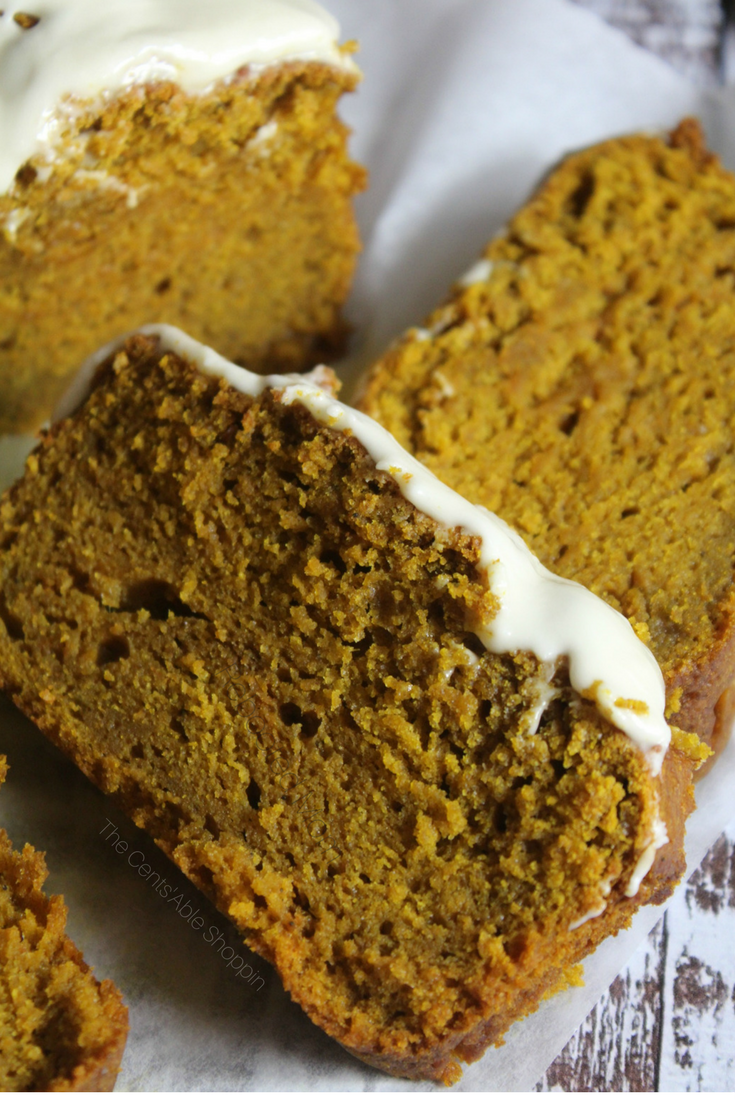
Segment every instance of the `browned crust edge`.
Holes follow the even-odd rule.
[[[103,980],[99,985],[99,994],[106,1016],[114,1028],[114,1032],[107,1046],[93,1057],[86,1058],[75,1068],[71,1078],[67,1080],[55,1081],[46,1089],[50,1092],[108,1092],[113,1090],[118,1076],[126,1044],[128,1031],[128,1009],[122,1002],[120,993],[112,980]],[[69,941],[68,953],[71,957],[71,948],[78,954],[77,961],[84,972],[90,971],[89,966],[84,962],[73,943]]]
[[[666,678],[667,696],[681,690],[681,705],[673,717],[678,727],[694,733],[713,750],[713,755],[698,775],[698,779],[710,769],[728,742],[735,714],[735,621],[728,606],[715,646],[703,664],[681,667]]]
[[[669,842],[658,851],[652,867],[635,898],[625,897],[622,885],[615,890],[604,913],[572,931],[558,934],[554,944],[554,958],[561,954],[565,960],[564,969],[549,960],[548,938],[537,937],[519,966],[519,973],[533,977],[533,982],[511,990],[500,1012],[479,1020],[463,1032],[450,1033],[441,1044],[429,1050],[396,1054],[357,1045],[342,1023],[320,1016],[316,1024],[358,1059],[390,1075],[413,1080],[430,1080],[449,1087],[462,1077],[461,1061],[468,1064],[479,1059],[490,1045],[500,1045],[509,1026],[536,1010],[543,999],[566,984],[566,971],[589,954],[606,938],[629,925],[631,917],[643,903],[662,904],[672,893],[685,870],[683,847],[685,822],[694,805],[692,778],[694,764],[686,754],[672,746],[665,758],[659,782],[660,813],[666,825]],[[96,784],[102,787],[96,761],[78,752],[73,733],[39,700],[32,703],[16,690],[12,699],[63,752]],[[94,1067],[82,1066],[71,1084],[52,1088],[62,1090],[93,1090],[112,1089],[97,1083],[114,1083],[125,1039],[124,1034]],[[155,838],[157,845],[229,919],[227,901],[218,897],[216,885],[204,883],[190,863],[186,846],[173,848],[166,840]],[[136,820],[136,808],[125,792],[117,791],[108,794],[124,813]],[[240,928],[241,935],[250,949],[269,959],[259,938]],[[120,1006],[126,1024],[128,1012]]]
[[[691,760],[683,753],[672,747],[665,758],[661,779],[661,811],[669,836],[669,842],[658,851],[651,870],[641,886],[641,897],[627,898],[619,888],[603,915],[560,937],[557,942],[567,948],[578,962],[595,950],[602,941],[626,927],[641,903],[662,904],[670,895],[686,869],[683,848],[686,819],[694,807]],[[533,987],[517,993],[517,997],[504,1010],[481,1021],[463,1035],[456,1035],[431,1053],[423,1053],[414,1058],[397,1059],[391,1056],[343,1046],[362,1061],[392,1075],[412,1079],[430,1079],[449,1087],[463,1075],[459,1061],[469,1064],[479,1060],[491,1045],[503,1045],[503,1036],[513,1023],[535,1011],[543,999],[566,984],[563,969],[540,961],[535,968],[536,982]]]
[[[69,1092],[113,1091],[118,1075],[128,1035],[128,1010],[116,985],[110,979],[97,982],[99,996],[105,1016],[112,1027],[110,1040],[102,1050],[83,1058],[74,1069],[70,1078],[56,1078],[41,1089],[50,1092]],[[13,889],[19,900],[32,911],[43,924],[51,913],[66,910],[61,896],[48,896],[41,890],[48,873],[44,855],[26,844],[21,854],[12,848],[6,831],[0,830],[0,843],[7,847],[19,878]],[[60,947],[65,958],[71,961],[85,974],[93,973],[75,943],[65,934]],[[0,756],[0,784],[4,778],[7,769],[5,759]]]

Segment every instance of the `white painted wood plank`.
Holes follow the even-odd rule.
[[[584,1022],[535,1089],[539,1091],[735,1091],[735,820],[713,847],[691,879],[685,892],[672,903],[665,917]]]
[[[676,1091],[735,1091],[735,821],[713,848],[692,878],[685,894],[673,903],[668,913],[668,947],[663,990],[663,1025],[658,1089]]]
[[[538,1092],[555,1090],[572,1091],[585,1090],[626,1092],[655,1090],[659,1041],[660,1013],[660,993],[664,962],[665,940],[664,919],[657,925],[631,960],[627,969],[617,978],[537,1086]]]

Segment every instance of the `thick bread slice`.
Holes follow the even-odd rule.
[[[249,945],[275,964],[287,989],[317,1024],[359,1057],[396,1075],[451,1082],[459,1076],[458,1059],[473,1059],[568,976],[575,963],[648,899],[663,900],[681,873],[683,823],[691,804],[691,761],[685,738],[656,773],[657,747],[645,751],[597,711],[608,669],[574,689],[575,656],[540,659],[526,649],[494,654],[488,640],[504,606],[491,587],[483,540],[470,524],[495,524],[526,560],[505,527],[449,492],[426,472],[399,473],[405,456],[387,434],[309,383],[265,382],[200,348],[201,364],[187,354],[194,342],[155,335],[136,336],[101,362],[85,404],[50,430],[0,509],[0,681],[19,706],[144,828],[237,925]],[[651,662],[664,704],[659,672],[625,621],[578,587],[552,580],[547,584],[604,616],[583,647],[585,658],[620,627],[634,677]],[[615,703],[634,725],[656,710],[622,687]],[[448,494],[470,526],[443,525],[429,513]],[[358,435],[378,432],[393,458],[378,464]],[[412,484],[426,491],[424,510],[411,503]]]
[[[555,170],[423,328],[409,330],[370,370],[360,404],[445,482],[508,520],[550,570],[583,583],[625,615],[659,660],[667,685],[669,713],[678,726],[695,732],[716,747],[730,731],[735,661],[733,561],[735,542],[735,180],[706,149],[698,123],[686,119],[668,138],[645,135],[612,140],[569,157]]]

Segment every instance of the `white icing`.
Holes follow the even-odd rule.
[[[453,320],[453,314],[451,308],[444,310],[439,318],[428,330],[429,336],[432,338],[440,335],[445,332]]]
[[[592,919],[598,917],[604,913],[607,907],[607,898],[610,894],[613,882],[612,878],[607,878],[598,885],[602,898],[598,905],[590,909],[578,919],[569,924],[568,929],[571,932],[580,927]]]
[[[433,373],[433,380],[438,384],[442,397],[447,398],[455,397],[456,392],[454,388],[441,371],[435,370]]]
[[[603,914],[607,907],[607,901],[603,900],[599,906],[591,909],[578,919],[569,924],[568,929],[571,932],[585,924],[592,919],[598,917]]]
[[[337,46],[339,29],[335,19],[312,0],[181,0],[5,0],[0,23],[0,193],[8,190],[19,167],[34,154],[52,162],[64,117],[77,112],[73,100],[97,100],[131,85],[172,80],[191,93],[200,92],[248,65],[257,70],[287,60],[315,60],[354,71],[354,63]],[[39,17],[37,25],[24,29],[12,17],[19,12]]]
[[[535,703],[528,715],[528,734],[533,735],[537,733],[543,715],[547,707],[556,696],[557,692],[552,683],[555,670],[553,664],[547,664],[542,671],[544,677],[537,679],[533,687],[535,691]]]
[[[625,895],[630,898],[636,896],[644,879],[652,867],[656,854],[669,840],[665,824],[661,818],[657,806],[650,836],[634,868],[625,890]],[[612,885],[612,880],[606,880],[599,885],[602,891],[603,899],[599,907],[590,909],[584,916],[570,924],[568,928],[571,932],[591,919],[597,917],[603,913],[607,906],[606,898],[610,893]]]
[[[637,863],[625,891],[626,896],[633,897],[638,893],[641,883],[652,867],[657,851],[669,841],[665,825],[658,814],[653,825],[651,837]]]
[[[440,675],[445,682],[449,683],[451,679],[458,669],[465,667],[471,670],[479,665],[479,657],[463,645],[459,645],[452,649],[450,659],[455,663],[442,670]],[[441,653],[441,647],[437,650]]]
[[[444,332],[452,319],[451,311],[444,310],[443,314],[435,324],[429,328],[419,327],[415,327],[409,330],[409,334],[414,340],[423,341],[428,341]]]
[[[468,269],[457,281],[458,287],[468,288],[474,285],[486,282],[495,270],[508,269],[522,276],[525,271],[524,266],[507,259],[492,260],[485,258],[481,258]]]
[[[461,287],[468,287],[474,284],[487,281],[493,271],[494,265],[492,261],[488,259],[480,259],[471,266],[457,282]]]
[[[529,651],[553,668],[566,656],[571,684],[578,692],[594,700],[603,715],[632,739],[645,755],[653,774],[657,775],[671,735],[664,717],[665,696],[663,678],[653,655],[637,637],[626,618],[577,583],[555,576],[539,562],[522,540],[503,520],[480,506],[474,506],[444,484],[399,445],[389,432],[366,415],[341,403],[306,376],[259,376],[230,362],[174,327],[163,325],[142,326],[141,333],[158,337],[164,350],[170,350],[197,364],[204,372],[221,376],[233,387],[256,398],[266,388],[280,389],[283,404],[301,403],[322,423],[356,436],[371,456],[378,470],[389,471],[406,498],[421,511],[448,528],[459,528],[481,540],[480,562],[501,608],[491,622],[469,625],[487,649],[496,653]],[[124,341],[123,337],[104,347],[88,360],[56,414],[64,417],[85,398],[94,369]]]
[[[18,231],[21,226],[27,219],[31,213],[30,209],[26,207],[13,208],[7,215],[3,221],[3,226],[11,242],[15,241]]]
[[[120,347],[134,332],[158,337],[164,350],[171,351],[194,363],[204,372],[224,378],[234,388],[253,397],[257,396],[270,387],[280,389],[302,382],[326,396],[330,393],[331,371],[319,365],[306,375],[301,374],[260,376],[230,362],[209,347],[202,344],[175,327],[163,324],[153,324],[141,327],[109,342],[87,358],[53,413],[52,422],[70,415],[88,396],[92,378],[98,366]]]
[[[140,194],[145,188],[134,188],[126,184],[117,177],[102,170],[80,169],[74,173],[73,178],[83,183],[96,183],[101,190],[107,190],[125,196],[127,209],[135,209],[138,204]]]
[[[538,685],[537,702],[529,721],[533,730],[553,695],[552,674],[561,659],[568,659],[570,683],[577,692],[593,700],[601,714],[627,735],[643,753],[653,776],[658,775],[671,735],[664,717],[665,695],[663,678],[655,659],[623,616],[578,583],[552,575],[528,549],[520,537],[501,519],[480,506],[474,506],[444,484],[399,445],[389,432],[368,416],[341,403],[320,386],[319,368],[309,376],[283,375],[260,376],[233,364],[173,326],[149,325],[138,331],[158,338],[162,347],[194,363],[204,372],[224,378],[234,388],[255,398],[268,388],[280,391],[283,404],[301,403],[320,423],[355,436],[369,453],[378,470],[389,472],[406,498],[418,509],[448,529],[457,528],[481,539],[480,564],[501,607],[491,621],[467,625],[492,653],[531,652],[546,666],[547,685]],[[55,414],[56,419],[70,414],[85,398],[95,369],[126,340],[123,336],[89,357]],[[625,891],[634,896],[652,864],[657,850],[668,841],[665,826],[658,815],[650,838]]]
[[[278,124],[275,119],[271,119],[257,130],[247,144],[250,151],[265,151],[273,142],[276,136],[278,129]]]

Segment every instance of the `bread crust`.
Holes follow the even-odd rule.
[[[66,919],[66,908],[61,896],[46,896],[41,887],[49,873],[43,855],[27,844],[21,854],[13,851],[6,833],[0,829],[0,853],[3,869],[2,883],[10,892],[16,906],[30,912],[49,938],[59,938],[54,954],[54,961],[70,965],[85,978],[84,985],[94,990],[94,1013],[105,1020],[104,1041],[81,1055],[70,1073],[55,1075],[52,1079],[33,1084],[27,1088],[52,1092],[76,1092],[113,1091],[126,1044],[128,1029],[128,1011],[116,986],[111,980],[97,981],[77,946],[63,931]]]
[[[23,479],[3,500],[0,677],[20,708],[140,825],[238,928],[249,947],[274,964],[290,994],[317,1024],[355,1056],[396,1076],[450,1083],[518,1018],[532,1011],[600,940],[619,929],[642,902],[665,899],[683,870],[683,822],[691,804],[692,757],[675,747],[655,779],[641,751],[571,687],[565,662],[560,662],[538,728],[523,718],[538,708],[539,661],[528,653],[492,655],[467,628],[468,612],[494,599],[477,567],[479,542],[461,529],[447,530],[410,504],[354,437],[321,424],[305,406],[239,393],[141,335],[101,365],[85,406],[49,431]],[[670,837],[633,899],[624,895],[656,837],[659,813]],[[322,690],[339,672],[345,711],[338,714]],[[303,808],[328,806],[330,819],[315,836]],[[48,626],[51,615],[67,626],[56,640]],[[260,587],[267,568],[275,580],[265,600]],[[213,552],[205,542],[216,531],[221,541]],[[58,536],[55,519],[71,516]],[[110,522],[126,539],[109,538]]]
[[[729,615],[715,647],[701,663],[681,667],[669,673],[665,679],[668,699],[681,692],[679,708],[673,717],[680,728],[694,732],[713,751],[712,756],[697,774],[698,779],[711,769],[730,738],[735,717],[735,627]]]
[[[665,757],[661,780],[661,810],[670,841],[657,852],[654,863],[641,888],[642,898],[628,898],[619,893],[609,901],[606,912],[563,936],[560,950],[568,954],[568,962],[581,961],[598,947],[602,941],[626,927],[642,902],[659,905],[669,898],[686,869],[683,850],[686,819],[694,808],[691,759],[673,746]],[[470,1064],[480,1059],[490,1046],[502,1044],[504,1035],[513,1023],[534,1012],[549,993],[567,986],[566,971],[553,964],[535,964],[536,984],[519,992],[500,1013],[484,1018],[463,1034],[448,1038],[446,1043],[429,1052],[398,1057],[355,1045],[345,1047],[361,1060],[392,1075],[409,1079],[433,1080],[449,1087],[462,1077],[461,1063]]]

